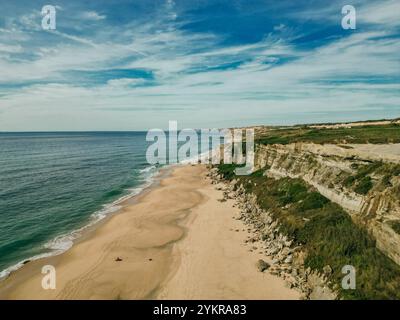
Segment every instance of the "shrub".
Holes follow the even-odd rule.
[[[232,164],[222,164],[218,166],[218,173],[222,175],[224,179],[228,180],[232,180],[235,176],[235,174],[234,170],[236,169],[236,165]]]
[[[400,176],[400,165],[398,165],[394,168],[393,173],[393,175],[396,176]]]
[[[347,187],[351,187],[354,183],[356,180],[357,179],[353,176],[349,176],[343,181],[343,185]]]
[[[373,162],[369,164],[363,166],[359,168],[355,177],[358,180],[365,177],[367,175],[372,173],[376,171],[383,166],[383,162],[379,162]]]
[[[307,192],[307,187],[301,181],[295,180],[290,180],[286,179],[288,180],[283,180],[279,185],[278,193],[279,195],[279,200],[282,205],[284,205],[292,203],[297,202],[302,199],[303,199],[303,197]]]
[[[382,185],[385,187],[390,187],[392,186],[391,179],[391,175],[385,175],[382,179]]]
[[[394,221],[390,222],[390,225],[395,232],[399,234],[400,234],[400,221],[396,220],[398,221]]]
[[[354,189],[354,191],[358,193],[359,194],[365,195],[372,189],[373,185],[371,177],[367,176],[366,176],[359,181]]]
[[[265,169],[260,169],[254,172],[249,176],[253,177],[262,177],[264,175]]]
[[[322,208],[325,204],[329,202],[329,200],[318,192],[310,192],[312,193],[308,193],[302,202],[298,204],[297,208],[302,211],[303,211]]]

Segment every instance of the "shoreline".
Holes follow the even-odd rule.
[[[136,200],[142,195],[150,191],[158,185],[159,181],[165,177],[173,169],[174,165],[170,165],[161,167],[153,174],[148,177],[144,177],[145,181],[142,185],[140,185],[131,190],[139,189],[138,193],[130,193],[123,195],[119,198],[111,202],[102,204],[102,208],[90,214],[87,221],[86,221],[80,226],[66,233],[63,233],[47,241],[43,246],[50,250],[37,255],[31,256],[16,263],[0,271],[0,284],[5,280],[13,273],[17,271],[25,265],[33,261],[54,257],[64,253],[70,249],[76,244],[83,240],[97,228],[108,221],[112,216],[119,213],[124,206],[135,203]],[[56,243],[59,239],[61,240],[59,244]],[[66,244],[65,242],[70,242],[70,244]],[[144,168],[149,170],[150,167]]]
[[[211,299],[299,299],[299,292],[286,288],[283,280],[267,273],[258,272],[256,265],[258,254],[249,252],[242,244],[246,233],[236,232],[239,221],[232,218],[234,209],[233,203],[217,201],[222,197],[222,191],[216,190],[206,176],[206,168],[200,165],[187,165],[161,169],[167,169],[169,174],[160,175],[159,181],[137,196],[126,200],[126,204],[119,211],[102,220],[90,233],[81,238],[67,251],[59,255],[32,261],[10,275],[0,283],[0,298],[5,299],[194,299],[198,298]],[[55,290],[44,290],[41,286],[41,266],[49,264],[54,265],[57,273],[57,286]]]

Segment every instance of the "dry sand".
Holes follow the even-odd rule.
[[[206,176],[205,166],[188,166],[175,167],[170,175],[161,180],[159,185],[138,197],[135,202],[127,205],[118,213],[92,231],[66,252],[56,257],[46,258],[30,262],[0,283],[0,299],[298,299],[300,295],[297,291],[286,288],[282,279],[257,270],[255,264],[262,254],[250,251],[243,243],[247,234],[241,221],[236,220],[232,217],[239,214],[238,209],[233,207],[233,200],[218,202],[222,197],[222,192],[215,189]],[[41,272],[42,267],[49,264],[55,266],[57,274],[56,290],[44,290],[40,284],[44,276]],[[123,261],[116,261],[118,257]]]

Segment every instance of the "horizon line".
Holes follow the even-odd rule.
[[[363,123],[367,124],[371,122],[386,121],[399,121],[400,117],[396,117],[394,118],[373,119],[365,120],[346,121],[340,122],[319,122],[307,123],[299,124],[301,123],[291,125],[287,124],[260,124],[248,126],[238,127],[229,127],[228,129],[242,128],[261,127],[293,127],[300,126],[323,125],[348,124],[355,123]],[[11,133],[133,133],[146,132],[153,129],[157,129],[166,130],[162,128],[152,128],[145,130],[66,130],[34,131],[0,131],[0,134]],[[200,130],[206,128],[194,128],[194,130]],[[215,129],[223,129],[221,128],[212,128]]]

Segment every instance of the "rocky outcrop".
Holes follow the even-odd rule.
[[[217,184],[216,188],[223,191],[224,196],[224,200],[233,199],[236,201],[235,206],[241,209],[241,215],[235,219],[242,221],[247,227],[249,234],[244,243],[249,246],[251,251],[257,250],[263,252],[270,261],[270,264],[261,259],[255,264],[260,272],[268,272],[273,275],[283,278],[286,282],[287,287],[297,290],[301,293],[303,299],[307,299],[324,300],[337,298],[337,293],[332,289],[332,284],[328,282],[327,278],[324,274],[320,274],[308,268],[304,268],[304,253],[300,246],[295,246],[293,241],[279,231],[279,225],[277,221],[273,219],[272,214],[262,209],[258,206],[256,197],[252,194],[247,194],[242,186],[237,186],[235,180],[229,182],[222,180],[216,169],[211,169],[208,175],[212,180],[212,184]],[[224,187],[220,187],[220,183],[224,183]]]
[[[357,194],[351,189],[344,186],[343,181],[345,177],[355,173],[355,166],[369,163],[373,161],[385,161],[395,163],[400,163],[400,145],[371,145],[370,149],[376,151],[368,152],[368,145],[318,145],[306,143],[298,143],[286,145],[257,145],[255,163],[256,169],[268,168],[264,174],[277,178],[283,177],[300,178],[316,188],[320,193],[346,210],[356,222],[365,225],[375,237],[377,242],[377,247],[400,266],[400,235],[392,229],[391,222],[400,220],[400,177],[391,177],[390,186],[383,188],[374,188],[366,195]],[[374,177],[377,182],[383,177]]]

